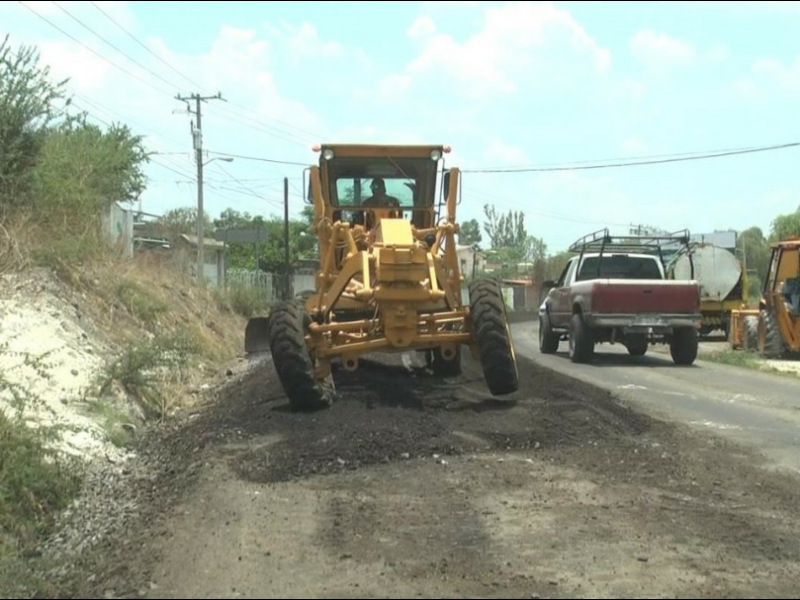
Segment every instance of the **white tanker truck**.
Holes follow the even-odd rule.
[[[695,279],[700,283],[701,297],[701,312],[703,316],[700,333],[704,335],[718,329],[728,336],[731,310],[738,309],[747,302],[747,288],[746,271],[742,263],[733,252],[725,248],[708,243],[693,242],[686,248],[675,254],[667,264],[667,276],[672,279],[681,280]]]

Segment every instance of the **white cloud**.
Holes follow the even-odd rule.
[[[56,80],[60,81],[69,78],[69,85],[78,92],[94,93],[104,86],[110,71],[114,69],[110,64],[78,44],[58,41],[46,41],[37,44],[40,56],[40,64],[49,66],[51,76]]]
[[[554,86],[554,77],[560,77],[565,69],[572,71],[583,68],[596,73],[606,72],[611,67],[611,56],[609,51],[600,47],[572,17],[569,13],[548,3],[518,1],[485,9],[482,29],[461,43],[447,33],[437,33],[433,20],[428,17],[420,17],[408,32],[421,44],[420,53],[407,67],[405,74],[415,79],[431,77],[436,81],[443,77],[455,76],[458,94],[463,96],[482,97],[489,94],[514,92],[524,83],[540,77],[545,87]]]
[[[530,162],[524,150],[520,147],[505,143],[498,140],[494,140],[485,147],[483,154],[483,158],[486,163],[493,166],[509,167],[514,166],[522,166]]]
[[[645,140],[638,136],[633,136],[624,140],[621,146],[623,152],[636,155],[641,155],[649,153],[652,153],[650,147]]]
[[[407,35],[412,38],[417,37],[428,37],[432,35],[436,32],[436,28],[432,19],[427,16],[420,16],[407,31]]]
[[[204,89],[211,92],[222,91],[223,97],[236,98],[236,103],[248,105],[259,114],[247,116],[246,120],[269,118],[285,121],[292,125],[311,130],[321,129],[322,125],[318,117],[302,104],[282,97],[272,73],[273,53],[268,39],[259,38],[255,30],[224,26],[206,54],[198,56],[181,56],[170,51],[162,40],[154,40],[152,45],[155,52],[194,81],[202,84]],[[220,114],[219,110],[227,112],[224,104],[209,103],[208,110],[210,114]],[[284,43],[293,44],[292,38],[283,37]]]
[[[754,62],[750,69],[751,77],[743,77],[734,82],[732,86],[734,91],[740,95],[749,98],[766,98],[770,89],[778,88],[793,93],[800,91],[800,55],[794,61],[786,65],[775,59],[760,59]]]
[[[694,63],[697,58],[697,52],[693,45],[687,42],[676,39],[662,33],[656,33],[648,28],[637,33],[631,41],[631,49],[635,58],[648,68],[660,68],[672,66],[685,66]]]
[[[297,27],[287,23],[283,23],[281,28],[276,27],[269,24],[266,27],[272,38],[283,42],[293,59],[301,58],[338,58],[344,54],[344,48],[340,43],[322,41],[314,25],[306,22]]]
[[[800,56],[787,66],[774,59],[764,59],[756,61],[751,69],[753,73],[775,83],[785,89],[792,91],[796,91],[800,90]]]

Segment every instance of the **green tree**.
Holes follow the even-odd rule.
[[[739,233],[737,239],[737,249],[744,258],[747,270],[748,286],[747,294],[751,301],[760,298],[761,292],[761,286],[767,271],[770,257],[768,242],[760,228],[753,226]]]
[[[15,51],[10,48],[7,34],[0,45],[0,206],[4,207],[24,201],[32,183],[34,166],[39,165],[40,153],[47,139],[48,129],[62,111],[55,105],[63,100],[64,108],[71,103],[65,96],[64,87],[67,80],[56,83],[51,82],[49,67],[39,67],[39,52],[34,48],[22,46]]]
[[[490,241],[491,246],[495,249],[506,248],[518,248],[524,245],[528,237],[524,222],[524,212],[510,211],[506,214],[498,214],[493,206],[488,204],[484,206],[484,212],[486,219],[484,226]]]
[[[259,227],[265,230],[265,239],[258,247],[259,268],[267,272],[280,273],[285,272],[285,250],[284,221],[282,217],[273,216],[267,219],[231,209],[225,209],[213,223],[215,228],[240,227]],[[315,256],[316,238],[309,229],[313,218],[313,207],[307,205],[303,209],[299,218],[289,220],[289,251],[290,261],[294,266],[299,259]],[[256,246],[252,243],[228,243],[228,258],[230,267],[252,270],[256,268]]]
[[[548,257],[547,262],[546,276],[544,280],[556,281],[560,276],[569,261],[575,254],[566,251],[562,251]]]
[[[157,235],[162,236],[172,242],[179,236],[183,234],[197,236],[197,207],[179,207],[168,211],[161,216],[152,227],[153,231],[150,235]],[[204,212],[204,235],[209,237],[213,236],[214,227],[208,213]]]
[[[133,134],[126,126],[113,124],[107,131],[85,121],[85,115],[80,115],[77,119],[53,128],[49,131],[39,155],[39,159],[34,171],[34,188],[36,192],[32,205],[40,217],[51,217],[62,221],[66,218],[89,225],[97,225],[103,210],[115,202],[132,202],[145,190],[146,181],[142,168],[148,157],[142,145],[142,138]]]
[[[470,219],[461,224],[458,239],[460,245],[468,246],[479,245],[482,240],[481,228],[479,222],[475,219]]]
[[[138,198],[147,185],[143,167],[149,157],[143,146],[141,137],[133,134],[126,125],[113,124],[105,130],[87,122],[87,113],[69,114],[70,102],[62,90],[66,82],[50,83],[49,69],[38,66],[39,55],[34,49],[23,47],[15,51],[9,48],[7,36],[0,45],[0,206],[3,218],[29,223],[32,254],[45,259],[76,261],[102,248],[102,216],[114,202],[130,202]]]
[[[795,212],[777,216],[772,222],[769,242],[774,242],[782,240],[792,236],[800,236],[800,206]]]

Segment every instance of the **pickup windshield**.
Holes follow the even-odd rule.
[[[613,255],[600,257],[590,257],[585,259],[576,280],[581,281],[595,279],[662,279],[662,275],[656,258],[644,257],[634,257],[623,255]]]

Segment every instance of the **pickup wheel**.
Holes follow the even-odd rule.
[[[693,327],[682,327],[674,329],[672,337],[670,341],[670,353],[675,364],[678,365],[692,365],[698,356],[698,344],[699,342],[697,329]]]
[[[586,323],[581,314],[577,313],[572,316],[569,334],[569,351],[570,359],[575,363],[589,363],[593,357],[595,345],[594,334],[590,327]]]
[[[539,349],[542,354],[553,354],[557,352],[560,344],[560,335],[554,332],[552,328],[548,313],[546,311],[539,319]]]

